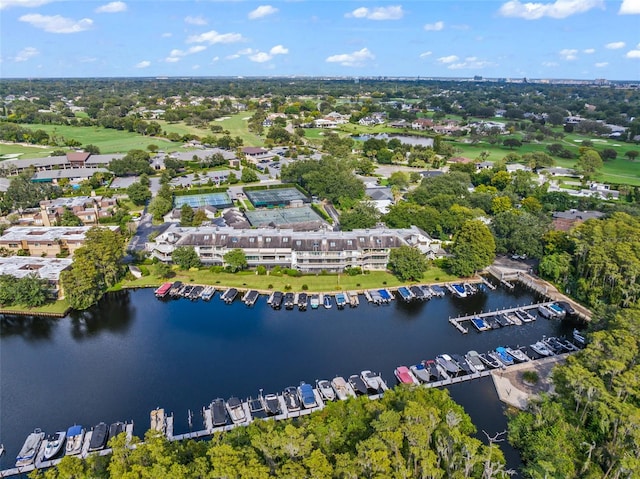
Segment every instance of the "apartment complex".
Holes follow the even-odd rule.
[[[250,268],[262,265],[271,268],[277,266],[292,268],[306,273],[341,272],[350,267],[359,267],[365,270],[384,270],[387,266],[391,249],[406,245],[417,247],[426,254],[434,258],[441,250],[439,242],[431,239],[426,233],[416,227],[404,229],[391,229],[379,228],[346,232],[326,230],[311,232],[300,232],[289,229],[270,229],[266,228],[239,230],[228,227],[207,226],[203,227],[181,227],[173,225],[153,241],[147,244],[147,250],[155,257],[164,262],[170,262],[173,251],[180,246],[192,246],[204,264],[223,265],[225,254],[234,249],[240,248],[244,251]]]
[[[111,198],[100,196],[80,196],[76,197],[60,198],[40,202],[41,214],[41,225],[46,226],[55,225],[60,219],[67,208],[85,224],[97,224],[101,218],[106,218],[112,216],[114,210],[117,206],[117,202],[115,198]]]
[[[71,267],[72,261],[70,258],[50,258],[34,257],[12,256],[10,257],[0,257],[0,275],[8,275],[17,278],[22,278],[29,275],[35,275],[40,278],[48,281],[49,287],[49,295],[53,298],[61,300],[64,296],[60,281],[60,274]]]
[[[0,237],[0,248],[4,248],[16,255],[20,251],[25,252],[30,256],[50,257],[63,256],[67,255],[72,256],[75,251],[84,244],[86,234],[92,226],[70,227],[41,227],[15,226],[7,229],[4,234]],[[119,226],[105,226],[114,231],[119,231]]]

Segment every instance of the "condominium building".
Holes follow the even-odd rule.
[[[239,230],[228,227],[182,227],[173,225],[153,241],[147,244],[147,250],[155,257],[164,262],[171,262],[173,250],[181,246],[192,246],[204,264],[223,265],[225,254],[234,249],[243,249],[250,267],[261,265],[271,268],[277,266],[296,269],[306,273],[333,272],[341,272],[350,267],[359,267],[365,270],[384,270],[387,266],[391,249],[406,245],[417,247],[424,253],[432,257],[441,251],[439,242],[431,239],[426,233],[416,227],[404,229],[391,229],[379,228],[346,232],[326,230],[310,232],[300,232],[288,229],[274,229],[266,228]]]
[[[31,256],[52,257],[68,255],[72,256],[75,250],[84,245],[86,233],[93,227],[89,226],[73,227],[43,227],[15,226],[7,229],[4,234],[0,237],[0,248],[4,248],[12,253],[25,252]],[[105,226],[114,231],[119,231],[119,226]]]
[[[71,268],[72,260],[69,258],[50,258],[34,257],[12,256],[10,257],[0,257],[0,275],[8,275],[17,278],[22,278],[29,275],[34,275],[47,281],[49,285],[49,295],[53,298],[58,299],[62,299],[64,295],[60,282],[60,274],[65,270]]]

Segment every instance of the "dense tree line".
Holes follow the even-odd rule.
[[[296,420],[274,421],[258,421],[225,433],[218,433],[209,441],[168,442],[164,437],[152,432],[147,433],[144,443],[137,443],[135,449],[126,448],[124,434],[112,440],[113,454],[107,457],[94,456],[84,462],[76,457],[65,457],[57,468],[40,473],[33,473],[31,477],[54,479],[116,478],[121,479],[170,477],[174,479],[209,478],[265,479],[270,478],[438,478],[449,477],[493,479],[509,477],[505,471],[502,453],[496,445],[486,445],[471,436],[475,430],[468,415],[442,390],[418,388],[414,389],[398,388],[377,401],[361,398],[331,403],[322,411]]]
[[[9,306],[20,305],[30,307],[35,307],[43,305],[49,298],[49,285],[47,280],[39,278],[36,274],[32,274],[19,278],[8,275],[0,275],[0,305],[5,306]]]

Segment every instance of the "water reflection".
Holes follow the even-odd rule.
[[[51,339],[53,329],[55,328],[60,320],[58,318],[54,318],[27,316],[16,316],[2,315],[0,318],[0,337],[5,337],[20,336],[27,341],[40,341]]]
[[[79,341],[94,337],[103,332],[117,333],[121,335],[125,334],[131,326],[132,321],[135,316],[136,309],[130,305],[130,295],[129,291],[119,291],[105,296],[97,305],[85,311],[72,311],[69,315],[71,330],[71,335],[75,340]]]

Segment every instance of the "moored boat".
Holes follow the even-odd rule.
[[[359,304],[358,292],[350,292],[349,295],[349,303],[351,308],[357,307]]]
[[[283,397],[286,407],[289,412],[295,412],[300,410],[301,408],[300,400],[297,392],[297,388],[293,387],[287,387],[283,392]]]
[[[332,307],[331,296],[327,294],[325,294],[323,298],[323,302],[324,308],[329,309]]]
[[[565,317],[566,315],[566,311],[561,306],[556,303],[551,303],[547,306],[552,312],[554,315],[554,317],[561,319]]]
[[[156,408],[150,412],[150,426],[151,430],[154,430],[165,434],[167,425],[166,416],[165,412],[163,408]]]
[[[299,311],[304,311],[307,309],[308,301],[308,295],[303,292],[298,295],[298,301],[297,303]]]
[[[235,299],[239,291],[235,288],[229,288],[231,289],[227,290],[222,299],[223,299],[226,304],[232,304]]]
[[[436,361],[445,371],[449,376],[457,376],[460,371],[460,369],[456,363],[452,359],[450,355],[446,354],[443,354],[436,356]]]
[[[346,299],[343,293],[339,292],[335,294],[335,298],[336,304],[338,309],[343,309],[346,304]]]
[[[492,354],[491,352],[490,355],[493,354],[493,357],[504,364],[508,366],[514,364],[514,358],[508,353],[504,347],[497,347]]]
[[[208,301],[214,296],[215,292],[215,288],[212,286],[206,286],[202,292],[201,297],[204,301]]]
[[[446,289],[439,285],[433,285],[429,287],[433,294],[431,295],[439,297],[444,297],[446,294]]]
[[[575,328],[572,333],[573,340],[580,344],[578,345],[585,346],[586,344],[586,339],[584,335],[579,331]]]
[[[403,287],[399,287],[397,291],[398,293],[405,302],[410,302],[413,297],[413,295],[410,290],[406,287],[402,286]]]
[[[400,384],[419,384],[419,382],[406,366],[399,366],[394,369],[394,374]]]
[[[382,390],[383,388],[382,378],[377,374],[369,370],[363,370],[361,373],[361,377],[367,387],[371,392],[376,393]]]
[[[217,427],[224,426],[227,422],[228,418],[224,399],[218,398],[212,401],[210,405],[210,410],[212,421],[213,427]]]
[[[264,405],[265,411],[268,415],[273,416],[280,415],[282,412],[280,401],[276,394],[268,394],[262,397],[261,398]]]
[[[462,355],[456,354],[452,354],[450,355],[452,359],[459,367],[462,371],[463,374],[471,374],[475,372],[473,368],[466,360]]]
[[[318,309],[320,302],[319,297],[317,294],[313,294],[310,299],[310,305],[312,309]]]
[[[460,298],[465,298],[467,297],[467,293],[463,285],[461,284],[455,283],[448,285],[449,289],[454,296]]]
[[[480,358],[478,352],[474,350],[470,350],[465,356],[465,358],[470,365],[478,372],[484,371],[486,369],[485,365]]]
[[[28,435],[16,458],[16,467],[21,467],[33,464],[35,460],[41,445],[45,437],[45,433],[38,429]]]
[[[506,347],[505,349],[507,353],[513,357],[515,361],[520,363],[529,361],[530,359],[524,352],[517,348]]]
[[[173,282],[165,282],[153,292],[157,298],[162,298],[166,297],[173,286]]]
[[[90,441],[88,450],[89,452],[96,451],[100,450],[104,448],[106,444],[108,435],[108,428],[107,423],[101,422],[93,428]]]
[[[554,355],[553,351],[543,342],[542,341],[538,341],[530,345],[530,348],[536,353],[540,355],[545,357]]]
[[[65,452],[66,450],[66,455],[75,455],[80,453],[82,449],[82,446],[85,434],[85,429],[79,425],[75,425],[68,428],[66,435],[67,437]]]
[[[302,382],[298,388],[298,395],[300,399],[302,406],[306,409],[310,409],[318,406],[316,398],[313,389],[311,385],[304,382]]]
[[[316,380],[316,386],[323,400],[328,401],[333,401],[336,399],[336,395],[335,391],[328,380]]]
[[[430,377],[430,380],[435,381],[443,379],[448,379],[448,375],[442,370],[438,366],[434,359],[424,360],[423,359],[422,364],[429,373]]]
[[[509,326],[512,324],[503,313],[501,313],[494,316],[496,320],[502,328],[503,327]]]
[[[429,372],[422,363],[418,363],[418,364],[410,366],[410,370],[413,375],[421,382],[426,383],[430,381],[430,374]]]
[[[364,395],[368,394],[368,390],[366,385],[360,376],[356,374],[349,376],[348,382],[357,395]]]
[[[562,344],[564,348],[568,351],[578,351],[579,349],[578,347],[566,338],[562,337],[560,338],[556,338],[558,342]]]
[[[60,431],[53,434],[48,435],[44,443],[44,451],[43,456],[44,460],[50,460],[56,457],[62,450],[65,443],[66,435],[66,431]]]
[[[242,300],[246,305],[250,307],[254,305],[259,297],[259,295],[258,291],[254,290],[250,290],[245,293],[245,294],[242,299]]]
[[[354,397],[356,396],[355,392],[343,377],[337,375],[331,382],[331,384],[336,393],[336,396],[341,400],[345,400],[350,397]]]
[[[549,309],[546,305],[540,304],[537,308],[538,313],[543,317],[547,319],[551,319],[555,317],[555,315],[552,310]]]
[[[480,332],[490,330],[491,328],[484,318],[477,316],[474,317],[470,319],[475,328]]]
[[[247,404],[249,408],[250,418],[263,418],[268,417],[263,403],[260,398],[256,399],[252,398],[247,399]]]
[[[179,296],[179,293],[183,285],[184,284],[180,281],[175,281],[169,291],[169,295],[172,297],[176,297]]]
[[[283,297],[283,293],[278,291],[275,291],[272,295],[270,304],[273,309],[280,309],[282,304]]]
[[[231,397],[226,403],[227,411],[231,420],[235,424],[240,424],[246,421],[246,415],[242,404],[238,397]]]
[[[488,353],[480,353],[478,356],[483,363],[489,368],[498,369],[496,368],[500,368],[504,365]]]
[[[285,309],[290,310],[292,310],[295,304],[295,298],[294,293],[290,292],[286,292],[284,296],[284,301],[283,299]]]
[[[126,425],[125,423],[118,421],[119,422],[112,423],[109,428],[108,439],[107,443],[111,438],[116,437],[120,434],[125,431]]]

